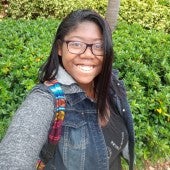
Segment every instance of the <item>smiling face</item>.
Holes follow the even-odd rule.
[[[75,80],[83,89],[87,89],[91,87],[93,83],[94,78],[101,72],[103,60],[103,56],[97,56],[92,53],[91,48],[92,47],[87,47],[87,48],[83,54],[74,54],[69,52],[67,47],[67,43],[63,42],[61,46],[59,47],[58,51],[58,55],[62,57],[62,62],[65,69]],[[81,23],[67,35],[65,36],[64,41],[74,41],[81,42],[89,44],[98,44],[102,43],[102,34],[99,27],[93,22],[87,21],[85,21]]]

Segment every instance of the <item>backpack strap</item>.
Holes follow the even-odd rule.
[[[61,132],[64,119],[65,115],[65,111],[66,101],[63,90],[57,80],[52,80],[54,81],[47,81],[43,83],[49,88],[49,89],[53,94],[55,98],[55,110],[54,117],[52,121],[50,129],[48,135],[48,139],[44,145],[43,146],[39,156],[40,159],[37,161],[36,168],[38,170],[43,170],[45,169],[45,165],[52,159],[55,153],[56,147],[57,144],[61,137]]]

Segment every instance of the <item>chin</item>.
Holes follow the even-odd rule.
[[[77,79],[76,81],[78,84],[87,85],[92,83],[94,79],[88,80],[79,80]]]

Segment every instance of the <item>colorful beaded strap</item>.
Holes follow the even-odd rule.
[[[44,170],[46,165],[50,159],[52,159],[55,153],[55,149],[57,144],[61,137],[61,133],[63,121],[64,121],[65,113],[65,108],[66,102],[65,98],[64,93],[60,85],[57,81],[58,80],[55,80],[51,81],[46,81],[44,84],[51,90],[55,97],[55,113],[53,121],[48,135],[48,139],[47,141],[42,148],[42,149],[39,156],[41,158],[37,161],[36,168],[38,170]]]

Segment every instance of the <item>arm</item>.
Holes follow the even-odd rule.
[[[30,170],[35,169],[35,165],[38,158],[39,153],[45,141],[46,141],[48,132],[53,115],[54,106],[53,102],[53,98],[50,94],[39,89],[35,89],[26,99],[21,106],[17,111],[5,136],[0,145],[0,169],[5,170]]]

